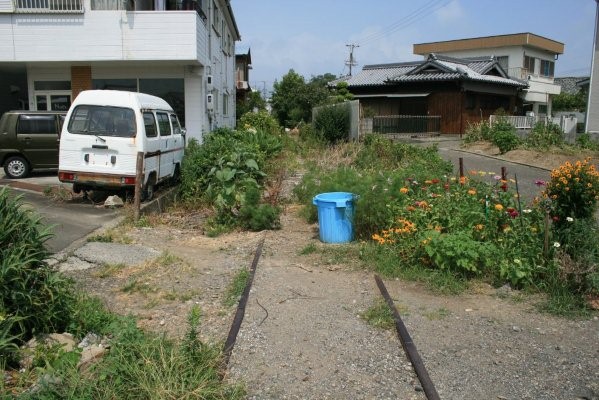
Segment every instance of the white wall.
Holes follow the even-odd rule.
[[[0,61],[80,61],[137,60],[181,60],[198,61],[205,58],[205,54],[198,53],[199,43],[205,43],[205,29],[197,13],[182,11],[139,11],[135,12],[115,11],[88,11],[84,14],[0,14],[0,33],[2,33]]]
[[[13,2],[10,0],[0,0],[0,13],[8,12],[12,12],[14,8],[13,6]]]

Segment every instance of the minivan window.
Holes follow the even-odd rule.
[[[178,118],[177,117],[175,114],[170,114],[170,117],[172,125],[174,132],[174,134],[179,134],[181,133],[181,129]]]
[[[160,131],[160,135],[163,136],[170,136],[172,133],[170,124],[168,114],[163,112],[157,112],[156,115],[158,120],[158,124]]]
[[[19,118],[17,128],[17,134],[48,134],[57,133],[56,124],[54,115],[20,115]]]
[[[153,113],[151,112],[144,112],[143,115],[146,137],[156,137],[157,135],[157,130],[155,118]]]
[[[68,131],[74,134],[82,134],[125,137],[135,137],[136,133],[135,115],[133,110],[129,108],[108,106],[86,105],[79,105],[74,110],[70,119],[68,127]]]

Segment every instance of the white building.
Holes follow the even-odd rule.
[[[527,81],[529,86],[521,95],[523,108],[516,111],[519,115],[531,111],[538,115],[551,115],[551,108],[552,96],[559,94],[562,87],[554,83],[554,77],[555,63],[559,55],[564,53],[564,44],[547,38],[530,33],[519,33],[502,35],[417,44],[413,44],[414,53],[426,57],[431,53],[441,54],[461,58],[485,56],[495,56],[500,64],[510,77]]]
[[[201,141],[204,133],[220,126],[235,126],[235,41],[241,40],[229,0],[0,0],[0,113],[9,109],[54,110],[67,109],[80,91],[88,89],[113,89],[145,92],[164,98],[177,112],[188,133],[188,138],[196,138]]]

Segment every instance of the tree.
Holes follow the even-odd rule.
[[[297,126],[302,121],[306,122],[311,120],[312,108],[328,102],[331,94],[327,84],[336,78],[335,75],[328,73],[323,75],[313,76],[308,82],[291,68],[287,74],[283,76],[280,82],[275,82],[273,86],[272,104],[274,113],[282,126],[289,127]]]
[[[266,109],[266,101],[262,97],[259,91],[252,91],[242,100],[238,101],[236,106],[237,116],[237,120],[244,114],[248,112],[257,111],[261,111]]]
[[[553,97],[552,102],[552,107],[553,111],[584,111],[586,108],[586,94],[584,91],[580,91],[574,94],[565,93],[561,93]]]

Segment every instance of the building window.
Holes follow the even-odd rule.
[[[534,74],[535,72],[535,59],[534,57],[526,56],[524,58],[524,68],[527,70],[528,74]]]
[[[541,76],[549,77],[553,77],[554,75],[554,63],[553,61],[541,60],[541,64],[540,73]]]
[[[138,90],[137,79],[92,79],[92,85],[93,89],[108,90],[115,90],[137,92]]]
[[[223,94],[222,106],[223,110],[222,111],[224,116],[228,115],[228,97],[230,97],[226,94]]]
[[[218,36],[220,34],[219,30],[220,26],[220,15],[218,7],[216,6],[216,2],[213,0],[212,4],[213,6],[213,16],[212,21],[213,27]]]

